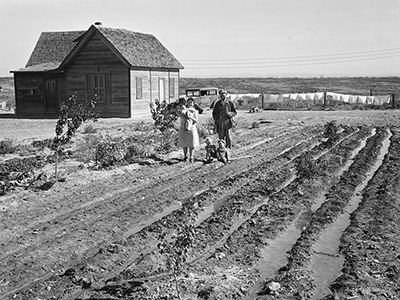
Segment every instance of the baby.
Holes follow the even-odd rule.
[[[211,138],[207,137],[205,140],[206,145],[205,148],[206,152],[206,156],[204,162],[206,163],[210,163],[214,161],[214,159],[216,159],[218,158],[217,153],[217,149],[216,147],[212,142]]]
[[[220,162],[221,161],[226,164],[229,162],[230,162],[230,158],[229,149],[228,150],[225,146],[225,141],[221,139],[219,139],[218,142],[217,154],[217,158]]]
[[[185,124],[185,130],[190,131],[192,130],[194,123],[194,121],[190,118],[194,118],[195,116],[195,111],[196,111],[195,107],[187,107],[186,105],[187,101],[183,98],[180,98],[179,101],[178,105],[178,109],[182,115],[186,117]],[[193,100],[190,97],[188,100],[190,99]]]
[[[189,118],[194,118],[195,116],[195,108],[191,107],[186,107],[184,114],[187,118],[186,122],[185,123],[185,129],[188,131],[192,130],[192,128],[194,124],[193,120]]]

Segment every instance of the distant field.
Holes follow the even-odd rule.
[[[193,87],[202,87],[213,86],[225,89],[231,94],[254,93],[268,93],[272,94],[289,93],[307,93],[319,91],[320,92],[333,92],[347,94],[368,95],[372,92],[373,95],[377,95],[396,94],[396,99],[400,99],[400,77],[354,77],[348,78],[344,77],[320,78],[180,78],[180,94],[184,94],[186,88]],[[0,77],[0,85],[6,90],[10,90],[14,91],[14,84],[13,77]],[[0,94],[0,102],[1,100],[1,92]]]
[[[371,91],[374,95],[391,94],[396,94],[397,98],[400,96],[400,77],[357,77],[353,78],[180,78],[180,94],[184,94],[185,89],[191,87],[200,87],[213,86],[225,89],[230,93],[268,93],[272,94],[287,93],[308,93],[317,91],[322,92],[332,92],[350,94],[369,95]]]

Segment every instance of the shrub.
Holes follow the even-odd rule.
[[[95,155],[95,161],[96,165],[100,168],[107,168],[116,165],[120,165],[124,163],[125,151],[124,146],[120,138],[115,138],[107,136],[97,145]]]
[[[302,182],[306,180],[310,180],[314,178],[319,174],[319,170],[317,165],[315,161],[314,161],[309,153],[305,153],[299,157],[295,162],[296,175],[297,175],[299,181]]]
[[[125,157],[124,157],[127,162],[130,163],[134,162],[136,159],[141,158],[153,156],[155,151],[154,146],[155,141],[153,137],[148,134],[139,134],[137,135],[128,137],[123,141],[126,146]]]
[[[0,142],[0,154],[10,154],[15,152],[16,148],[14,139],[8,138],[1,141]]]
[[[48,148],[52,148],[53,146],[53,139],[45,139],[43,140],[37,140],[32,142],[31,145],[34,147],[40,149],[38,150],[42,150],[47,147]]]
[[[324,142],[327,147],[331,147],[338,139],[339,138],[338,131],[337,121],[335,120],[329,122],[324,125],[324,137],[328,139]]]
[[[161,152],[164,153],[169,153],[175,149],[177,148],[178,132],[176,129],[171,129],[169,130],[164,132],[159,138],[159,142],[157,148],[156,146],[156,150]]]
[[[91,134],[83,136],[83,139],[78,142],[77,143],[76,150],[74,151],[73,158],[75,158],[80,161],[87,163],[95,160],[95,156],[97,147],[101,142],[104,138],[100,135],[94,134]]]
[[[155,101],[150,103],[150,110],[153,121],[154,119],[154,124],[156,128],[163,133],[175,127],[175,122],[178,118],[177,111],[177,104],[176,102],[168,104],[165,100],[160,102],[157,98]]]
[[[83,134],[92,134],[97,132],[97,129],[94,128],[93,125],[89,124],[90,125],[86,125],[83,130]]]
[[[15,152],[16,152],[21,156],[29,156],[35,154],[36,154],[36,148],[31,145],[18,145],[17,147],[16,145]]]

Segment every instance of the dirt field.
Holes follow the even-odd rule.
[[[66,159],[59,164],[65,180],[56,183],[48,190],[15,188],[0,198],[0,299],[177,299],[173,273],[167,268],[159,244],[161,239],[172,242],[185,219],[188,208],[196,207],[195,242],[190,248],[182,272],[177,277],[182,299],[400,299],[400,110],[380,111],[347,111],[297,112],[265,111],[253,114],[242,112],[236,117],[238,126],[233,133],[232,162],[226,165],[219,162],[203,164],[204,151],[197,151],[197,160],[192,164],[181,161],[181,151],[174,151],[163,160],[150,161],[146,164],[132,164],[107,170],[95,171],[80,163]],[[22,144],[53,137],[56,120],[32,120],[0,119],[0,140],[11,138]],[[129,135],[134,123],[151,121],[146,119],[141,120],[107,119],[94,124],[98,132],[111,135]],[[302,177],[296,168],[297,162],[306,155],[310,156],[317,172],[309,178]],[[338,125],[337,139],[330,143],[324,136],[324,125],[335,119]],[[200,116],[203,126],[211,115],[209,110]],[[54,166],[47,164],[39,171],[51,173]],[[7,154],[0,156],[0,165],[13,157]],[[84,135],[79,131],[76,140]]]

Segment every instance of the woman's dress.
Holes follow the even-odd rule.
[[[180,124],[178,142],[178,147],[182,147],[196,148],[200,146],[199,139],[199,137],[197,129],[198,113],[196,109],[192,108],[187,108],[185,113],[181,113],[179,114],[180,118]],[[197,120],[193,122],[192,126],[189,126],[190,130],[187,130],[187,120],[188,120],[187,116],[191,116]]]

